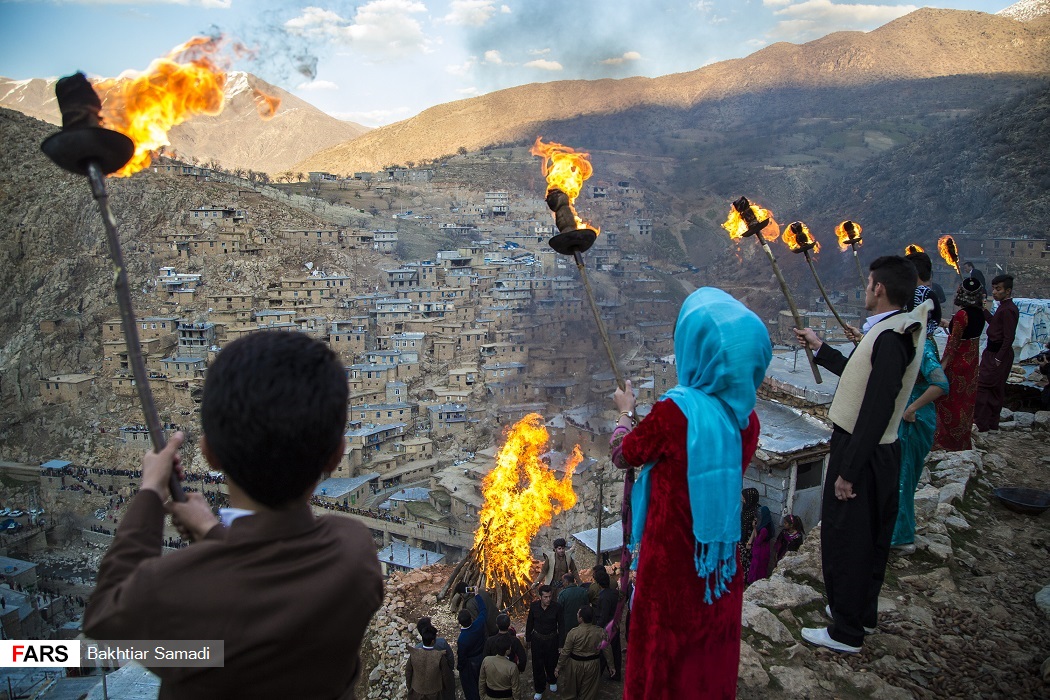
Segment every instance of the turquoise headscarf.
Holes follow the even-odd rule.
[[[740,507],[742,447],[740,431],[747,427],[756,399],[756,393],[773,354],[766,326],[754,313],[722,290],[704,287],[692,293],[683,304],[676,325],[674,341],[678,384],[662,396],[674,401],[688,421],[688,485],[695,545],[694,556],[697,574],[706,580],[705,603],[721,596],[736,573],[736,545],[740,538]],[[630,498],[633,512],[631,539],[633,550],[642,542],[654,463],[648,463],[641,469]]]

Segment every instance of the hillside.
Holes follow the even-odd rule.
[[[109,444],[90,427],[106,421],[141,420],[141,413],[132,405],[113,400],[108,379],[99,380],[92,394],[81,406],[39,404],[39,379],[57,374],[80,372],[98,373],[102,322],[118,314],[112,286],[112,269],[99,215],[86,180],[58,169],[40,152],[39,143],[55,130],[52,125],[0,108],[0,139],[6,145],[0,156],[0,218],[5,223],[0,242],[0,284],[7,292],[0,301],[0,442],[7,446],[6,459],[32,458],[51,453],[61,443],[63,450],[95,460],[98,444]],[[304,227],[324,227],[329,224],[312,214],[235,185],[143,172],[129,178],[107,180],[111,206],[118,225],[136,309],[139,316],[168,312],[188,315],[194,312],[162,303],[151,290],[160,265],[176,265],[180,271],[207,273],[211,281],[208,293],[249,293],[265,299],[267,285],[285,275],[302,272],[305,261],[332,273],[358,273],[366,285],[379,257],[371,251],[336,251],[274,243],[265,258],[232,260],[217,257],[190,262],[178,259],[163,236],[185,222],[188,208],[214,203],[248,209],[250,226],[264,230]],[[54,331],[40,327],[43,321],[55,322]]]
[[[491,144],[531,141],[552,122],[619,114],[642,106],[674,111],[777,90],[857,87],[885,81],[917,80],[960,75],[1036,76],[1050,73],[1050,21],[1045,17],[1027,23],[979,12],[921,9],[869,33],[839,32],[801,46],[777,43],[742,59],[720,62],[692,72],[661,77],[590,81],[566,81],[527,85],[433,107],[408,120],[371,131],[353,141],[324,150],[298,164],[297,169],[345,173],[411,161],[420,162],[452,154],[461,148],[476,150]]]
[[[169,135],[173,150],[186,160],[215,161],[227,170],[246,169],[274,174],[289,169],[318,150],[352,139],[368,131],[367,127],[333,118],[299,98],[248,73],[230,72],[226,86],[227,105],[219,116],[200,116],[174,128]],[[60,124],[61,120],[54,94],[55,79],[18,81],[0,78],[0,105],[52,124]],[[281,104],[273,118],[265,121],[259,118],[253,95],[253,88],[281,99]]]

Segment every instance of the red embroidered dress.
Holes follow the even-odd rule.
[[[647,417],[630,433],[614,433],[612,459],[618,467],[638,466],[655,460],[647,519],[641,546],[631,615],[624,693],[624,698],[681,700],[736,697],[744,574],[740,564],[726,594],[705,605],[705,581],[697,576],[694,558],[695,543],[687,482],[687,421],[673,400],[657,402]],[[742,474],[756,450],[759,434],[758,418],[752,411],[747,429],[742,431]]]

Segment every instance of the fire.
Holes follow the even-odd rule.
[[[550,523],[554,515],[575,505],[577,499],[572,487],[572,475],[583,458],[579,446],[575,446],[565,466],[565,475],[560,481],[539,456],[545,452],[549,437],[540,414],[528,414],[511,428],[496,458],[496,466],[484,479],[482,485],[484,504],[479,516],[480,525],[475,534],[475,548],[480,552],[483,570],[490,587],[497,581],[510,583],[512,579],[522,586],[529,583],[532,561],[530,543],[540,528]]]
[[[938,241],[937,245],[939,254],[949,265],[955,269],[957,273],[961,274],[959,267],[959,256],[958,249],[952,235],[943,235]]]
[[[592,174],[593,168],[589,160],[589,154],[558,143],[543,143],[540,136],[536,140],[529,153],[542,158],[542,172],[547,182],[547,192],[557,189],[563,192],[569,197],[570,205],[574,204],[582,189],[583,184]],[[581,220],[573,208],[578,229],[591,229],[599,233],[599,228]]]
[[[750,208],[757,221],[769,220],[768,224],[761,230],[761,234],[764,239],[771,242],[777,240],[780,234],[780,229],[771,212],[752,203]],[[747,223],[737,210],[731,206],[729,214],[722,227],[728,231],[731,239],[738,240],[744,237],[748,229]]]
[[[802,222],[792,222],[787,228],[783,237],[790,250],[797,253],[807,249],[815,254],[820,252],[820,243],[814,239],[806,225]]]
[[[835,232],[840,246],[840,250],[845,251],[849,245],[861,245],[862,241],[861,237],[862,231],[861,225],[850,220],[845,220],[836,227]]]
[[[116,172],[114,176],[129,176],[149,166],[153,153],[170,144],[167,135],[171,128],[196,115],[218,115],[224,108],[226,73],[215,64],[223,42],[222,38],[195,37],[172,50],[167,56],[154,60],[144,74],[130,71],[117,78],[101,80],[94,85],[103,102],[102,115],[107,127],[127,135],[135,144],[135,154],[125,167]],[[264,118],[272,116],[280,100],[256,91],[257,108]]]
[[[905,249],[905,256],[925,252],[924,248],[917,244],[908,244]]]

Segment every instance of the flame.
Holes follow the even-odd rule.
[[[761,231],[762,238],[770,242],[775,241],[780,235],[780,229],[771,212],[752,203],[750,209],[759,222],[768,218],[769,222]],[[731,206],[729,214],[725,222],[721,225],[729,234],[731,239],[738,240],[743,238],[748,228],[747,224],[737,210]]]
[[[589,154],[558,143],[542,143],[542,137],[537,137],[529,153],[543,159],[541,167],[547,182],[547,193],[555,189],[561,190],[569,197],[570,205],[574,205],[582,189],[583,184],[592,174],[593,168],[589,160]],[[582,220],[572,207],[578,229],[591,229],[600,233],[599,228]]]
[[[905,256],[925,252],[924,248],[917,244],[908,244],[905,249]]]
[[[135,144],[135,153],[129,163],[112,175],[123,177],[138,172],[150,164],[153,153],[170,144],[167,135],[171,128],[198,114],[217,115],[223,110],[225,99],[226,73],[215,64],[224,43],[223,38],[195,37],[171,51],[167,56],[154,60],[145,73],[129,71],[117,78],[98,81],[95,86],[103,102],[102,114],[107,127],[127,135]],[[256,99],[260,114],[265,118],[272,115],[279,103],[279,98],[267,96],[256,90]]]
[[[499,581],[509,584],[513,579],[520,585],[528,585],[532,563],[530,543],[540,528],[550,523],[554,515],[575,505],[577,499],[572,487],[572,475],[583,458],[579,445],[575,446],[565,466],[565,475],[560,481],[548,466],[539,459],[545,451],[549,437],[540,414],[528,414],[509,430],[496,458],[496,466],[482,481],[484,504],[479,516],[480,525],[475,534],[475,548],[479,551],[484,574],[490,587]]]
[[[802,222],[792,222],[787,228],[784,234],[783,239],[793,253],[802,252],[804,246],[812,242],[814,247],[808,249],[814,254],[819,253],[820,249],[820,243],[814,239],[806,225]]]
[[[937,245],[939,254],[949,265],[955,269],[957,273],[961,274],[959,267],[959,256],[958,249],[952,235],[943,235],[938,241]]]
[[[845,220],[836,227],[835,231],[841,251],[845,251],[851,244],[855,246],[862,244],[861,236],[862,234],[862,228],[860,224],[849,220]],[[852,229],[852,234],[849,230]]]

